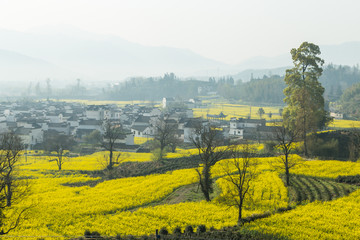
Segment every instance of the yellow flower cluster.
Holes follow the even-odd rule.
[[[340,175],[355,175],[360,173],[360,164],[356,162],[343,161],[329,160],[325,161],[317,160],[311,160],[309,161],[303,161],[298,167],[294,169],[293,173],[296,174],[328,178],[335,178]]]
[[[281,207],[287,207],[288,201],[288,194],[287,190],[282,181],[279,177],[278,173],[272,172],[267,171],[262,173],[255,179],[250,183],[250,187],[248,192],[248,196],[244,204],[244,208],[250,210],[262,211],[266,211],[275,210]],[[222,190],[222,193],[219,198],[223,199],[227,198],[226,194],[230,192],[233,194],[237,194],[235,187],[233,184],[223,178],[221,178],[215,182],[219,185]]]
[[[329,125],[329,127],[336,128],[359,128],[360,126],[360,121],[350,120],[338,119],[334,119]]]
[[[288,212],[271,216],[271,217],[259,220],[247,225],[248,228],[254,229],[265,232],[285,236],[295,240],[297,239],[301,240],[314,239],[323,240],[334,239],[360,239],[360,190],[357,191],[348,196],[333,201],[323,202],[316,202],[303,206],[297,208]]]
[[[154,138],[140,137],[134,137],[134,144],[140,145],[143,144],[149,140],[153,139]]]

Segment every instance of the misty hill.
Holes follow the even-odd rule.
[[[116,36],[109,36],[93,34],[74,29],[49,30],[43,29],[38,33],[23,33],[11,31],[0,30],[0,46],[5,49],[48,61],[79,74],[73,78],[81,77],[95,81],[118,81],[128,76],[149,75],[161,75],[165,72],[175,72],[179,74],[188,74],[199,72],[206,73],[211,70],[228,67],[227,65],[201,56],[189,50],[166,47],[151,47],[129,42]]]
[[[290,66],[286,67],[273,68],[261,69],[249,69],[242,71],[237,74],[232,75],[232,76],[235,80],[239,80],[240,79],[244,82],[250,81],[253,78],[262,78],[266,75],[267,76],[279,75],[280,76],[286,75],[285,74],[286,69],[288,69],[292,67]]]
[[[71,74],[70,72],[60,68],[53,64],[41,59],[31,57],[11,51],[5,50],[0,49],[0,82],[6,82],[8,87],[15,86],[13,87],[18,87],[18,82],[32,82],[45,81],[48,77],[53,77],[61,79]],[[8,91],[8,89],[5,90]]]
[[[336,45],[320,45],[321,54],[320,57],[324,59],[326,65],[332,63],[336,65],[347,65],[352,66],[360,64],[360,42],[347,42],[342,44]],[[286,66],[293,66],[289,48],[289,53],[279,55],[275,57],[264,57],[260,56],[248,59],[249,60],[244,61],[236,66],[240,69],[261,69],[265,68],[269,69],[278,68]]]

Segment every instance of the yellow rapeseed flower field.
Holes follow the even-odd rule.
[[[360,128],[360,121],[350,120],[338,119],[334,119],[329,125],[330,128]]]
[[[207,108],[193,108],[194,113],[194,117],[202,117],[206,119],[207,114],[211,114],[216,115],[222,112],[227,115],[226,120],[230,120],[232,117],[241,118],[246,118],[250,116],[250,110],[251,112],[251,119],[259,119],[260,117],[258,114],[259,106],[253,106],[237,104],[219,103],[213,103]],[[262,107],[266,113],[261,117],[268,120],[275,119],[281,119],[279,112],[280,107]],[[272,116],[271,118],[267,115],[271,112]]]
[[[64,164],[64,169],[60,172],[56,170],[56,164],[44,156],[31,156],[23,157],[17,168],[21,176],[26,176],[31,190],[27,198],[7,211],[7,215],[20,210],[25,207],[31,206],[27,213],[27,219],[10,234],[16,236],[82,236],[85,230],[97,231],[103,235],[130,234],[137,235],[150,234],[162,227],[167,227],[170,231],[178,226],[184,229],[188,224],[195,225],[204,224],[208,227],[219,228],[236,224],[237,210],[216,199],[211,202],[189,202],[170,205],[148,206],[163,199],[179,187],[198,182],[197,172],[193,169],[177,170],[165,173],[138,177],[124,178],[104,181],[98,178],[79,173],[79,170],[98,170],[103,168],[99,162],[106,152],[100,152],[91,155],[72,158]],[[298,232],[297,239],[314,237],[315,239],[326,230],[339,237],[342,231],[335,228],[336,224],[345,225],[338,220],[342,217],[347,221],[351,219],[345,215],[359,216],[356,205],[360,200],[360,192],[332,202],[324,203],[313,203],[307,206],[301,207],[284,214],[277,214],[267,219],[255,222],[247,227],[294,237],[292,232]],[[244,216],[274,210],[280,207],[286,207],[288,202],[288,195],[287,190],[279,176],[280,170],[274,168],[275,157],[259,158],[258,170],[263,173],[251,184],[251,198],[245,202]],[[292,173],[330,178],[334,178],[340,175],[353,175],[360,172],[360,163],[335,161],[314,161],[303,161]],[[223,190],[233,188],[221,178],[224,176],[223,167],[227,160],[220,161],[213,167],[212,176],[217,178],[216,184]],[[126,153],[125,161],[151,161],[151,153]],[[172,157],[196,154],[196,149],[179,149]],[[317,225],[322,225],[318,233],[310,225],[306,225],[312,216],[317,216],[311,221],[317,221]],[[299,219],[295,225],[288,222],[294,218]],[[355,228],[351,236],[358,238]],[[323,239],[327,239],[330,235],[323,234]],[[326,212],[331,212],[332,216],[325,216]],[[278,226],[290,226],[288,230]],[[360,220],[354,216],[355,222]],[[299,231],[305,231],[302,236]],[[346,226],[349,231],[353,228]]]
[[[207,227],[214,227],[219,228],[236,224],[236,209],[214,202],[210,203],[204,202],[183,203],[172,205],[164,205],[153,207],[145,207],[150,203],[159,201],[179,187],[194,183],[198,180],[196,171],[192,169],[177,170],[163,174],[158,174],[140,177],[125,178],[98,182],[96,186],[91,187],[88,183],[99,181],[100,179],[77,173],[79,168],[88,164],[92,167],[85,168],[95,170],[99,169],[94,159],[104,153],[97,153],[92,155],[78,158],[72,163],[68,162],[67,170],[57,171],[54,163],[48,161],[48,157],[34,156],[28,156],[27,161],[23,158],[17,170],[30,178],[28,182],[31,187],[30,195],[18,206],[22,208],[28,206],[32,206],[28,212],[28,218],[11,234],[17,236],[81,236],[86,229],[99,232],[105,235],[128,234],[140,235],[153,233],[156,228],[165,227],[172,229],[178,226],[183,228],[190,224],[197,225],[206,223]],[[245,216],[262,212],[266,209],[272,209],[286,202],[286,190],[277,174],[272,171],[259,178],[254,186],[256,193],[252,202],[248,204],[244,212]],[[213,177],[222,177],[220,161],[213,170]],[[149,155],[132,153],[131,158],[136,159],[149,160]],[[177,154],[191,153],[196,150],[182,150]],[[16,206],[6,213],[16,211]],[[269,188],[269,182],[277,182]],[[263,203],[259,203],[259,199],[262,194]],[[219,187],[224,187],[219,178]],[[270,198],[270,192],[275,196]]]

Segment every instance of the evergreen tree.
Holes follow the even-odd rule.
[[[294,65],[294,68],[286,70],[285,81],[287,85],[284,91],[285,97],[284,101],[287,105],[284,110],[283,117],[285,124],[298,131],[301,132],[301,137],[304,142],[304,153],[306,157],[308,155],[306,134],[311,131],[315,131],[323,127],[328,123],[330,119],[324,108],[324,89],[318,80],[322,73],[323,69],[324,60],[319,57],[320,53],[320,48],[313,43],[303,42],[299,48],[291,50],[291,54]]]

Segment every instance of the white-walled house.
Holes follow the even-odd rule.
[[[193,119],[188,119],[184,125],[184,142],[187,143],[191,143],[192,141],[192,139],[199,137],[196,133],[196,128],[200,127],[198,126],[206,127],[204,126],[209,126],[209,122],[204,120],[200,118],[191,118]]]
[[[243,138],[244,133],[244,129],[242,128],[237,128],[233,129],[235,128],[230,128],[229,133],[229,135],[236,136],[240,138]]]
[[[343,113],[335,112],[330,112],[330,117],[333,117],[335,119],[343,119],[344,118],[344,114]]]
[[[46,114],[45,119],[49,120],[50,123],[60,123],[64,122],[63,117],[63,115],[61,114],[55,114],[49,113],[51,114]]]
[[[120,136],[119,138],[115,140],[115,147],[116,149],[116,145],[134,145],[134,137],[133,133],[129,132],[125,133],[125,134]],[[105,138],[104,141],[105,142],[107,141],[108,143],[109,140]]]
[[[15,134],[19,136],[21,138],[24,145],[30,148],[35,145],[39,143],[42,143],[43,141],[44,132],[43,131],[40,127],[36,128],[30,128],[20,127],[15,130]]]
[[[244,134],[244,129],[248,128],[252,128],[255,129],[258,127],[267,125],[266,124],[266,120],[264,119],[247,119],[241,118],[235,119],[237,118],[231,118],[230,123],[229,135],[231,136],[235,136],[241,138],[243,138]]]
[[[151,118],[152,117],[148,116],[139,115],[135,120],[132,125],[135,126],[150,126],[151,122]]]
[[[71,117],[67,119],[67,121],[70,125],[70,127],[78,127],[79,125],[79,121],[80,121],[78,116],[74,115],[72,116]]]
[[[152,137],[154,134],[154,128],[150,126],[139,126],[135,125],[131,127],[131,131],[134,135],[136,137]]]
[[[231,118],[230,123],[230,129],[233,128],[255,128],[258,126],[265,126],[266,124],[266,120],[264,119],[249,119],[241,118],[235,119],[237,118]]]
[[[103,120],[112,118],[111,117],[111,112],[106,105],[91,105],[87,107],[86,110],[85,114],[87,119]]]

